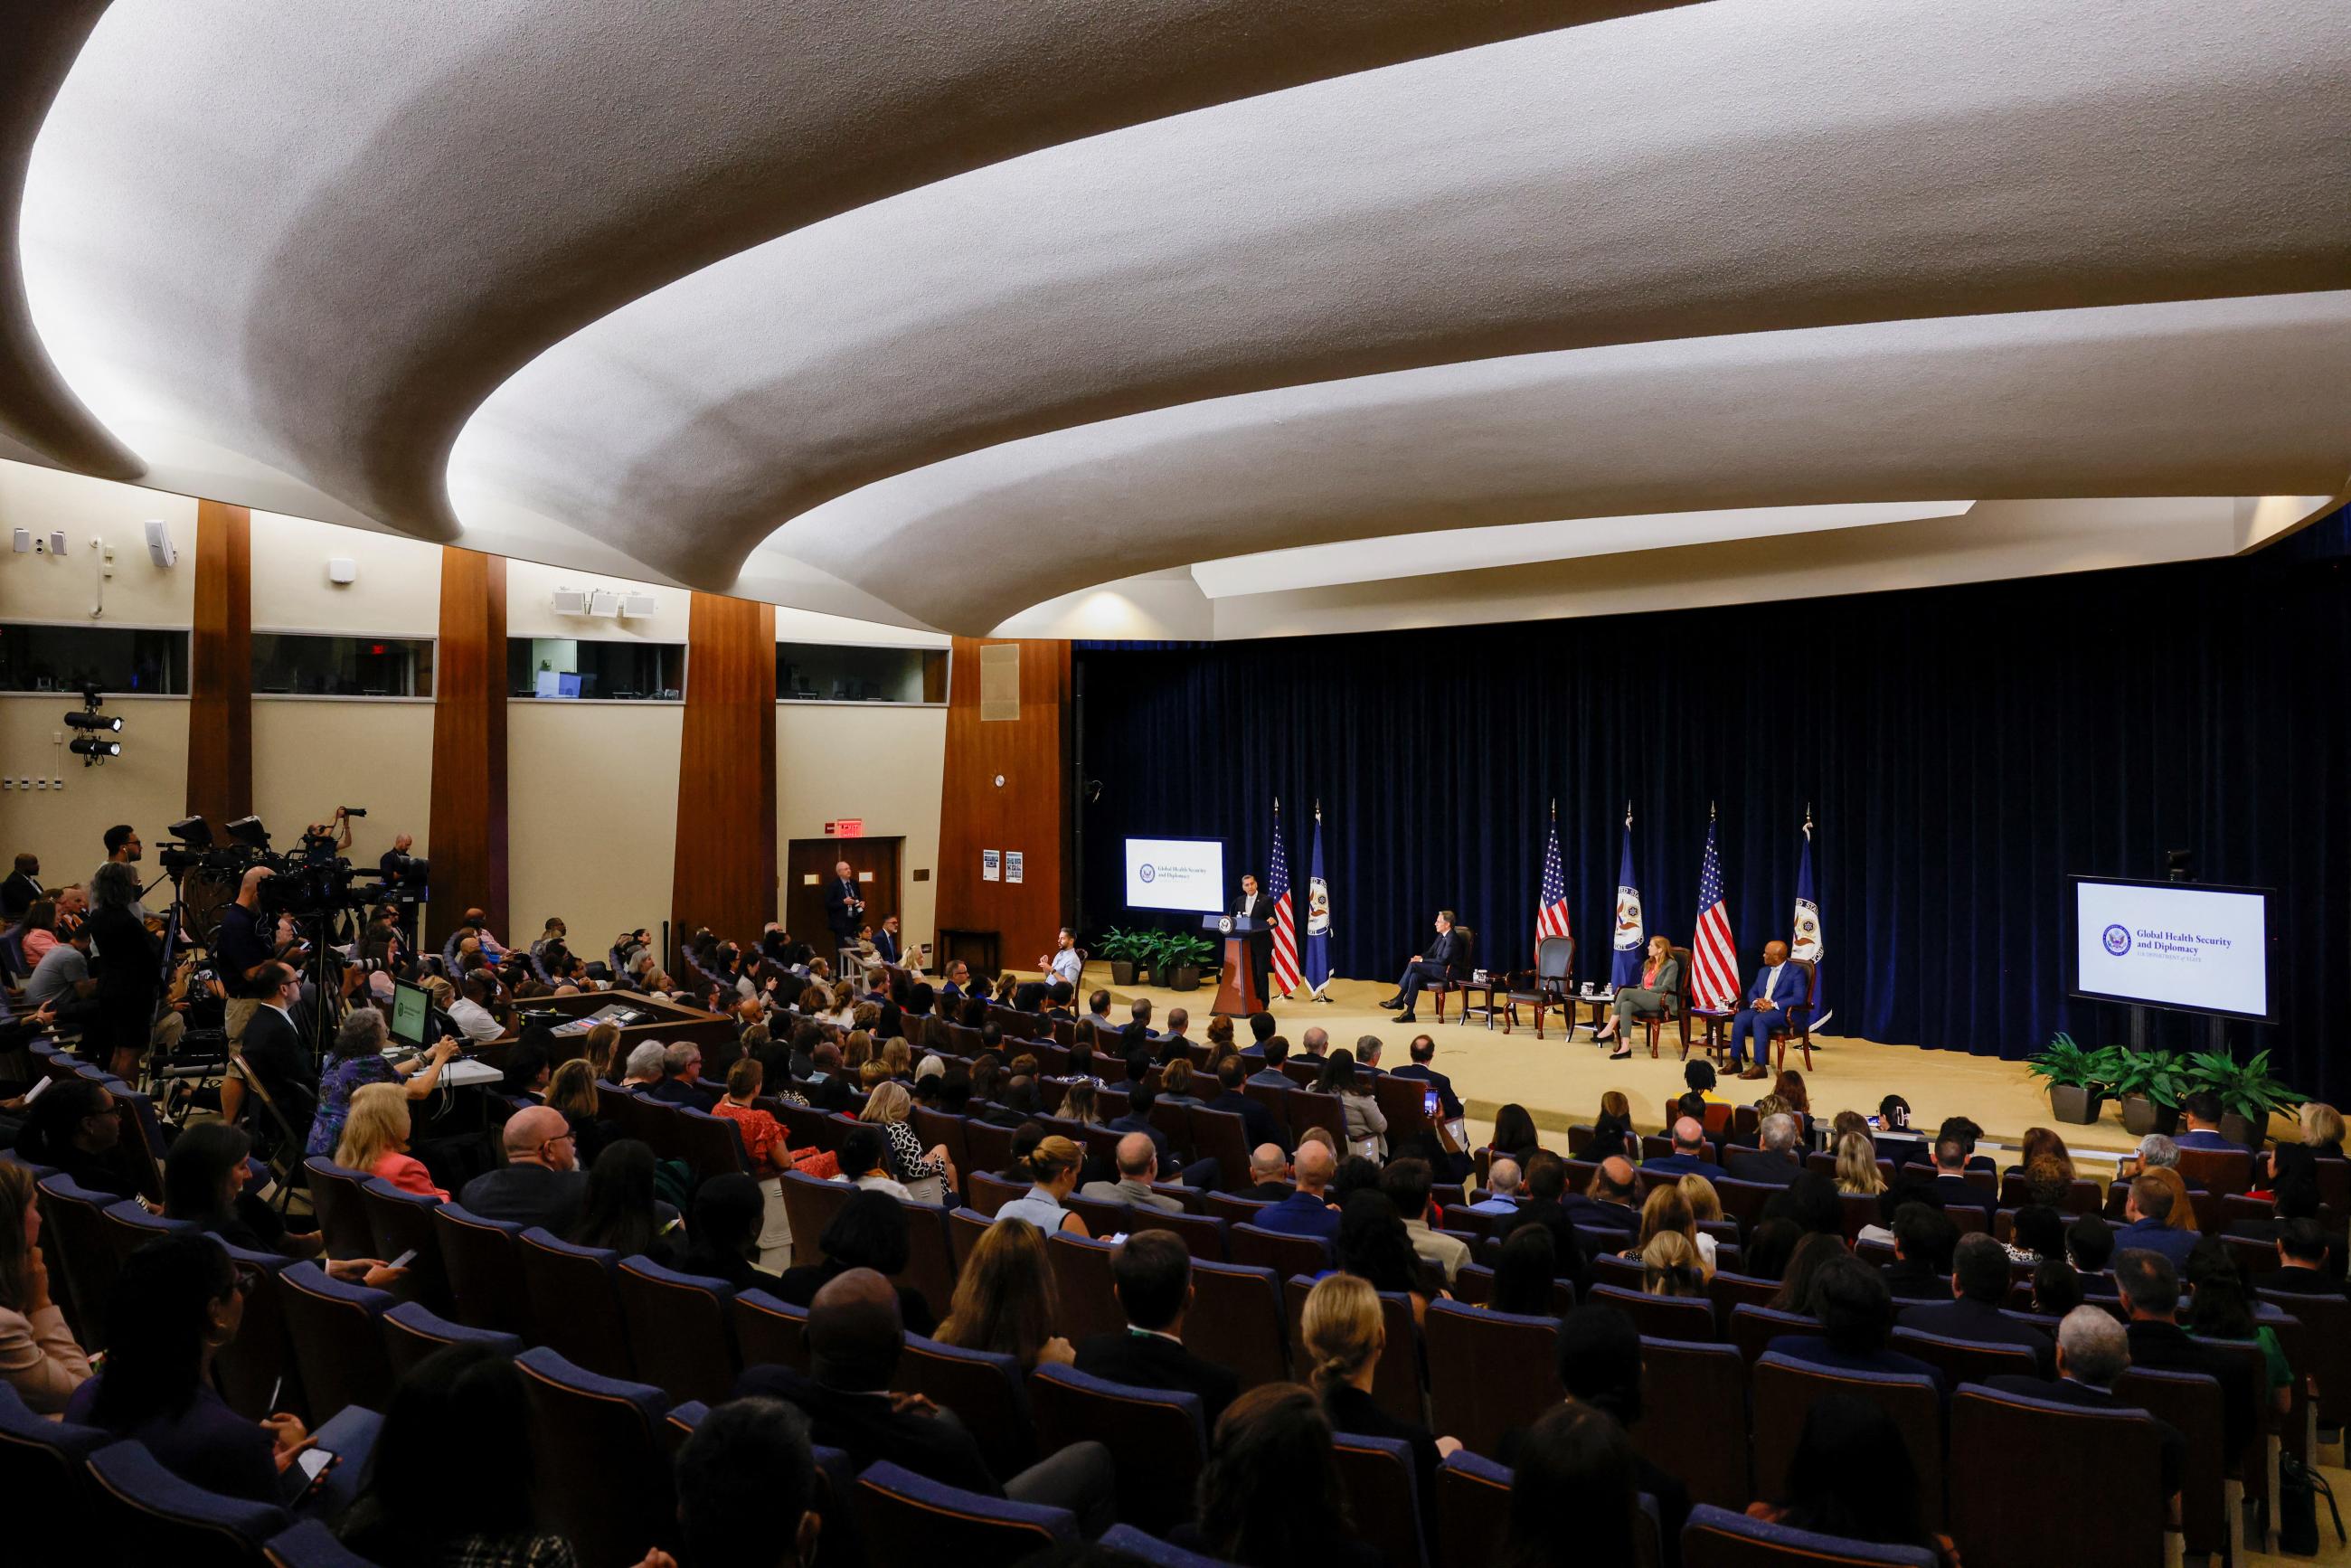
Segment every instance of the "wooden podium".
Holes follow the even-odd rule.
[[[1249,948],[1250,935],[1262,927],[1262,924],[1242,916],[1219,915],[1204,916],[1202,928],[1223,938],[1223,965],[1213,1010],[1240,1019],[1264,1009],[1264,998],[1258,992]]]

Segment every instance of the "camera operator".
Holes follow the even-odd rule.
[[[349,808],[338,807],[329,822],[308,824],[303,838],[302,857],[315,861],[329,861],[348,852],[354,841]]]
[[[358,955],[361,959],[374,962],[395,973],[406,974],[406,943],[399,921],[399,909],[392,904],[382,904],[374,910],[358,945]]]
[[[245,872],[235,902],[224,909],[214,957],[230,993],[224,1018],[225,1035],[232,1045],[240,1042],[256,1009],[274,996],[277,988],[266,980],[263,971],[274,965],[298,965],[308,956],[308,946],[298,939],[282,942],[277,937],[277,921],[261,910],[261,885],[276,874],[271,867],[256,865]]]

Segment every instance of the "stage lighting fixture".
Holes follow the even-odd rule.
[[[120,732],[123,720],[119,716],[84,711],[69,713],[65,716],[64,722],[71,727],[81,730]]]
[[[87,766],[90,759],[116,757],[120,755],[122,746],[118,742],[82,737],[69,742],[69,749],[73,754],[85,758]]]
[[[248,815],[225,823],[225,830],[236,843],[256,850],[267,850],[269,836],[257,815]]]

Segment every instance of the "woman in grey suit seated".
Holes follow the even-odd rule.
[[[1608,1060],[1623,1060],[1630,1057],[1629,1025],[1637,1019],[1670,1017],[1677,1006],[1683,982],[1681,961],[1673,956],[1670,941],[1661,934],[1651,936],[1639,986],[1619,990],[1614,999],[1614,1015],[1595,1037],[1595,1040],[1617,1040],[1619,1048]]]

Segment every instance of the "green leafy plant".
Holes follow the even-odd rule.
[[[2226,1051],[2199,1051],[2188,1057],[2185,1071],[2187,1092],[2208,1092],[2219,1096],[2226,1109],[2259,1127],[2265,1127],[2272,1112],[2297,1109],[2305,1098],[2268,1072],[2269,1051],[2265,1050],[2241,1064]]]
[[[1091,949],[1092,956],[1107,962],[1136,962],[1141,956],[1148,934],[1139,931],[1126,931],[1113,926],[1105,928],[1098,935]]]
[[[2162,1051],[2137,1051],[2125,1045],[2105,1048],[2115,1053],[2112,1082],[2107,1091],[2119,1097],[2142,1095],[2159,1107],[2176,1109],[2192,1090],[2191,1076],[2184,1058]]]
[[[2115,1058],[2119,1048],[2108,1047],[2093,1050],[2079,1045],[2068,1034],[2060,1032],[2039,1052],[2025,1060],[2028,1071],[2054,1086],[2079,1087],[2105,1092],[2120,1066]]]
[[[1171,967],[1206,967],[1216,959],[1217,946],[1198,932],[1177,931],[1167,934],[1166,960]]]

